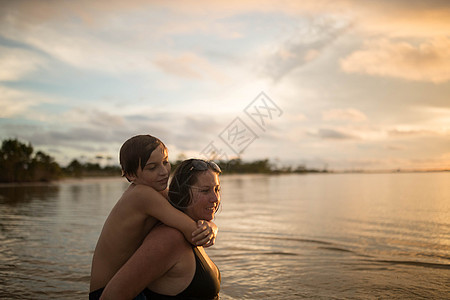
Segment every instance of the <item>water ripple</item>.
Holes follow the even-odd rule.
[[[445,269],[450,270],[450,264],[431,263],[427,262],[415,261],[408,261],[388,260],[366,260],[373,263],[379,263],[393,265],[404,265],[422,267],[428,268]]]

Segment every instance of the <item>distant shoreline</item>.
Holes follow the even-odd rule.
[[[102,180],[124,180],[125,183],[127,179],[124,179],[120,176],[86,176],[84,177],[67,177],[50,181],[42,181],[14,182],[6,182],[0,183],[0,187],[23,186],[49,186],[54,184],[63,183],[79,182],[83,181],[86,182]]]
[[[281,175],[302,175],[325,174],[331,175],[344,174],[395,174],[418,173],[443,173],[450,172],[450,170],[444,169],[446,170],[348,170],[340,171],[314,172],[277,172],[267,173],[263,172],[247,173],[237,173],[235,172],[222,174],[221,176],[228,176],[253,175],[278,176]],[[35,181],[13,182],[0,182],[0,187],[27,186],[47,186],[59,183],[67,183],[84,181],[87,182],[101,180],[123,180],[124,183],[127,181],[120,176],[110,176],[107,175],[103,176],[94,176],[72,177],[66,177],[50,181]]]

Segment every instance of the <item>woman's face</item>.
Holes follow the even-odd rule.
[[[197,183],[192,186],[191,189],[192,201],[190,206],[186,209],[186,213],[195,221],[200,220],[205,220],[209,221],[213,219],[216,211],[220,203],[220,187],[219,174],[210,170],[206,170],[206,171],[199,173],[197,179]]]
[[[168,180],[170,173],[171,168],[170,164],[168,160],[168,154],[166,149],[160,145],[151,153],[151,154],[143,169],[139,167],[138,168],[135,179],[132,181],[136,184],[141,184],[149,186],[153,188],[158,191],[162,191],[167,188]]]

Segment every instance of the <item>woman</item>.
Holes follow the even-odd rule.
[[[218,269],[205,252],[203,248],[190,245],[179,231],[160,223],[149,233],[140,247],[128,261],[116,274],[108,284],[103,292],[101,299],[131,299],[137,295],[143,290],[148,299],[217,299],[220,288],[220,274]],[[169,195],[172,205],[185,213],[195,221],[202,220],[212,221],[220,204],[220,188],[219,175],[222,171],[215,163],[197,159],[191,159],[182,162],[175,171],[169,189]]]

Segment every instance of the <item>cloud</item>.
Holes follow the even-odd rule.
[[[450,28],[450,6],[446,0],[415,1],[411,0],[383,0],[362,2],[358,0],[338,0],[334,1],[320,0],[306,0],[302,1],[282,0],[278,1],[266,0],[257,0],[235,1],[223,0],[207,1],[189,0],[181,2],[165,1],[133,0],[124,1],[120,0],[107,0],[47,1],[20,0],[22,1],[0,1],[0,18],[19,27],[33,27],[54,21],[58,22],[72,20],[82,25],[92,28],[117,18],[118,14],[130,14],[147,10],[176,15],[175,18],[158,19],[158,23],[165,23],[170,19],[170,26],[165,27],[168,32],[208,31],[212,28],[216,31],[220,29],[214,19],[218,20],[237,15],[243,15],[249,13],[276,14],[280,13],[290,16],[301,16],[317,14],[348,16],[360,23],[360,28],[366,32],[379,33],[400,36],[433,36],[437,34],[447,34]],[[224,28],[229,36],[241,36],[240,32]],[[193,17],[188,23],[183,17],[188,15]],[[171,22],[181,18],[182,22]],[[219,30],[219,34],[224,31]]]
[[[33,125],[5,122],[0,127],[0,134],[5,137],[16,137],[24,140],[39,148],[44,147],[51,150],[50,155],[56,156],[57,160],[68,160],[60,156],[68,155],[73,158],[83,153],[88,156],[94,152],[102,150],[106,155],[115,156],[119,146],[127,139],[138,134],[149,134],[159,137],[168,145],[172,145],[180,151],[192,151],[197,154],[205,147],[212,137],[217,135],[223,127],[216,121],[214,116],[203,115],[189,116],[179,113],[148,113],[144,111],[140,114],[134,114],[130,115],[110,112],[94,107],[77,107],[60,114],[52,127],[34,122]],[[68,149],[72,149],[70,155]]]
[[[27,100],[25,93],[17,91],[0,86],[0,105],[2,108],[0,111],[0,118],[6,118],[11,117],[19,114],[25,111],[34,104],[31,99]]]
[[[198,58],[194,55],[183,55],[175,58],[165,55],[161,56],[154,61],[155,65],[157,66],[166,73],[186,78],[197,79],[202,77],[201,75],[195,67],[195,62]]]
[[[21,79],[26,75],[33,72],[44,64],[43,58],[33,52],[18,48],[12,48],[0,46],[0,81],[15,81]]]
[[[57,161],[63,161],[67,160],[67,156],[72,159],[80,155],[91,156],[100,151],[109,156],[116,157],[118,149],[123,142],[134,135],[141,134],[151,134],[160,137],[165,137],[170,133],[163,127],[151,124],[135,124],[122,127],[94,126],[79,123],[69,127],[65,126],[61,128],[49,128],[46,126],[32,125],[34,126],[22,125],[2,125],[1,130],[2,136],[9,137],[16,137],[29,142],[37,148],[45,147],[52,150],[48,154],[56,157]]]
[[[58,27],[38,27],[26,32],[22,32],[22,41],[46,53],[55,59],[63,62],[80,69],[93,70],[118,74],[122,72],[139,72],[152,70],[150,59],[151,55],[142,50],[137,46],[120,44],[106,38],[99,39],[92,33],[87,33],[80,32],[62,24],[60,27],[67,27],[67,30],[62,30]]]
[[[427,81],[437,83],[441,83],[450,80],[450,39],[445,37],[443,38],[436,38],[427,42],[422,43],[416,46],[407,42],[395,42],[384,39],[370,42],[366,44],[364,49],[356,51],[351,54],[347,57],[341,60],[340,64],[343,71],[350,73],[365,73],[371,75],[393,77],[417,81]]]
[[[424,127],[431,128],[437,132],[444,133],[444,134],[450,132],[450,108],[438,107],[423,106],[417,108],[420,112],[424,113],[427,117],[424,121]]]
[[[185,53],[174,56],[172,56],[165,54],[156,55],[158,57],[154,60],[154,64],[163,71],[168,74],[173,75],[180,77],[192,79],[211,78],[217,81],[222,81],[226,79],[226,76],[219,71],[205,59],[201,57],[194,53]]]
[[[164,27],[169,25],[153,24],[153,26],[139,24],[135,29],[124,27],[129,20],[125,13],[117,17],[116,23],[111,21],[94,28],[86,28],[71,20],[58,23],[48,23],[24,29],[7,23],[4,29],[0,29],[0,34],[11,40],[17,40],[46,54],[54,60],[63,62],[75,68],[106,73],[118,74],[135,73],[153,74],[156,70],[160,70],[167,74],[183,78],[194,79],[212,79],[218,82],[222,82],[228,78],[207,59],[193,52],[183,51],[183,47],[179,47],[173,54],[165,53],[173,38],[165,32]],[[34,70],[43,63],[39,56],[28,51],[11,51],[7,53],[3,51],[0,62],[7,67],[0,70],[0,81],[3,77],[9,80],[21,78],[18,76]],[[153,17],[152,12],[148,11],[145,16]],[[105,34],[105,30],[115,32]],[[184,27],[190,27],[183,23]],[[191,29],[195,30],[195,25]]]
[[[347,140],[352,139],[357,139],[359,138],[352,133],[346,132],[342,130],[333,129],[325,128],[321,128],[314,134],[313,135],[323,139]]]
[[[325,121],[343,121],[360,122],[365,121],[367,120],[367,116],[363,113],[355,109],[349,108],[347,109],[335,109],[326,111],[322,113],[322,119]]]
[[[219,122],[217,122],[215,117],[214,116],[202,115],[199,115],[195,116],[190,116],[184,117],[184,124],[186,125],[182,126],[192,132],[201,132],[202,134],[207,133],[217,134],[223,129],[223,125]]]
[[[100,110],[96,108],[87,109],[85,108],[76,107],[64,113],[63,115],[65,123],[78,124],[88,124],[92,126],[103,126],[111,128],[116,128],[125,125],[125,120],[123,116],[116,114],[112,114],[108,112]]]
[[[141,9],[152,4],[145,0],[131,0],[127,1],[117,0],[110,0],[106,1],[102,0],[96,1],[83,0],[73,1],[52,1],[46,0],[42,1],[24,0],[18,1],[0,1],[0,18],[21,27],[41,25],[48,22],[55,20],[59,21],[71,18],[88,25],[93,25],[104,17],[117,12],[126,12]]]
[[[448,1],[444,0],[413,1],[407,0],[399,0],[393,1],[387,0],[371,1],[367,1],[362,4],[359,0],[351,0],[346,3],[346,11],[353,12],[352,15],[355,19],[357,26],[364,34],[376,35],[383,34],[384,36],[395,37],[431,38],[437,36],[446,36],[450,30],[450,6]]]
[[[274,79],[275,81],[280,79],[292,71],[317,59],[326,48],[349,28],[349,23],[328,17],[320,17],[312,20],[308,25],[299,27],[297,32],[277,48],[276,52],[269,55],[267,62],[264,68],[263,73]]]
[[[243,2],[213,1],[201,5],[196,1],[186,1],[181,4],[162,1],[129,0],[125,2],[117,0],[109,1],[2,1],[0,12],[0,34],[9,39],[23,42],[49,54],[57,59],[79,68],[119,74],[123,72],[152,72],[155,66],[167,73],[186,78],[212,78],[217,81],[223,80],[223,74],[208,61],[195,54],[182,52],[170,56],[157,54],[174,45],[174,39],[179,47],[184,44],[177,38],[192,35],[191,39],[198,37],[200,44],[206,36],[199,37],[199,33],[206,34],[210,37],[232,39],[239,37],[243,39],[253,32],[248,29],[253,21],[239,17],[248,13],[263,15],[273,15],[282,14],[295,20],[313,20],[307,25],[299,23],[296,32],[281,38],[285,43],[272,49],[262,73],[276,80],[281,78],[293,70],[309,63],[320,57],[328,46],[354,24],[354,20],[358,20],[362,29],[367,22],[380,24],[378,17],[388,15],[388,21],[382,22],[389,25],[396,20],[401,12],[400,7],[384,0],[380,5],[371,4],[372,11],[358,2],[350,1],[339,1],[332,3],[325,1],[283,1],[279,2],[267,1],[247,1]],[[407,5],[405,15],[411,14],[418,17],[411,18],[410,23],[420,24],[422,18],[421,11],[425,8],[428,13],[439,11],[433,7],[436,3],[425,5]],[[383,5],[393,8],[395,13],[388,14]],[[319,17],[311,19],[312,13]],[[376,33],[371,26],[368,30]]]
[[[422,129],[406,129],[396,128],[394,129],[388,130],[388,134],[389,136],[398,137],[412,137],[424,135],[436,134],[437,133],[430,130]]]
[[[0,118],[12,118],[12,117],[28,115],[32,117],[32,119],[36,119],[39,115],[32,111],[33,109],[41,104],[46,103],[52,103],[56,102],[55,100],[39,94],[23,91],[21,91],[3,86],[0,85]]]
[[[107,2],[98,3],[89,1],[83,4],[84,0],[71,2],[61,1],[1,1],[8,2],[3,11],[0,8],[0,36],[10,43],[16,43],[48,55],[48,60],[60,61],[76,68],[118,74],[122,72],[147,72],[152,71],[151,54],[146,43],[152,43],[152,32],[144,24],[135,30],[127,24],[132,16],[127,15],[128,10],[133,10],[133,5],[119,5],[113,0],[109,9]],[[18,52],[32,66],[36,66],[37,54],[27,56]],[[114,18],[109,18],[114,4],[123,9],[120,14],[114,16]],[[90,26],[86,23],[80,21],[84,18],[95,20],[97,26]]]
[[[27,25],[38,25],[53,20],[66,19],[69,15],[86,24],[95,25],[103,17],[113,15],[119,12],[125,13],[142,10],[149,8],[154,9],[159,9],[182,15],[186,14],[198,16],[199,15],[209,16],[214,15],[221,17],[242,13],[258,11],[261,12],[267,12],[280,11],[289,13],[304,12],[309,12],[339,7],[339,5],[333,5],[324,0],[304,1],[299,2],[287,0],[274,2],[270,0],[256,0],[236,1],[218,0],[205,2],[196,0],[187,0],[180,3],[168,1],[130,0],[126,1],[120,0],[102,0],[92,1],[88,0],[66,1],[44,1],[23,0],[19,1],[0,1],[0,17],[10,21]]]

